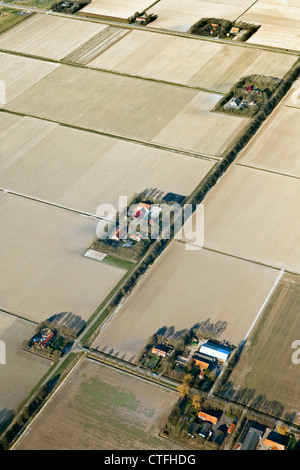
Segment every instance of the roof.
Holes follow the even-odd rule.
[[[228,433],[231,434],[232,434],[236,426],[234,423],[231,423],[231,424],[228,429]]]
[[[207,412],[203,411],[199,411],[198,414],[198,418],[202,419],[206,421],[210,421],[211,423],[215,424],[218,422],[220,415],[220,413],[214,410]]]
[[[257,446],[260,438],[258,434],[258,433],[253,430],[248,432],[246,437],[242,445],[241,450],[252,450],[256,449]]]
[[[273,451],[273,449],[280,450],[285,450],[286,446],[285,439],[286,441],[285,437],[278,433],[273,431],[271,431],[268,435],[266,439],[264,441],[264,445],[271,448]]]
[[[241,28],[236,27],[232,27],[230,31],[232,33],[238,33],[240,29]]]
[[[213,358],[218,358],[218,359],[226,361],[232,350],[232,348],[223,345],[212,341],[208,341],[202,345],[200,349],[200,353],[204,353]]]

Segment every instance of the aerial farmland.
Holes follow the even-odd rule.
[[[235,449],[244,435],[244,420],[252,419],[274,431],[281,429],[291,448],[300,445],[299,370],[292,353],[299,341],[297,315],[300,269],[299,232],[300,173],[299,142],[300,10],[296,0],[188,0],[184,8],[179,0],[92,1],[83,3],[18,0],[10,2],[11,16],[0,14],[0,257],[1,261],[0,304],[0,347],[6,347],[6,362],[0,354],[0,449],[75,449],[128,450]],[[135,201],[136,210],[128,219],[138,223],[141,214],[152,223],[159,215],[161,201],[192,207],[191,223],[203,212],[204,227],[193,226],[203,242],[194,242],[171,227],[171,239],[152,239],[134,260],[123,251],[117,229],[104,250],[98,232],[120,218],[117,209],[114,221],[98,211],[103,203],[116,207],[121,196]],[[222,425],[201,437],[206,404],[222,414]],[[34,351],[24,347],[39,327],[49,329],[49,345]],[[60,319],[70,319],[59,327],[73,339],[56,357],[54,344]],[[229,20],[233,31],[219,38],[216,28]],[[123,242],[128,251],[141,248],[139,236]],[[204,18],[209,32],[191,33],[191,27]],[[241,40],[240,31],[252,25],[254,34]],[[206,357],[201,356],[202,344],[211,345]],[[73,332],[71,318],[79,327]],[[233,436],[230,424],[238,425]]]

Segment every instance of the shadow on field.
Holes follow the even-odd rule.
[[[270,400],[265,393],[263,394],[257,394],[256,389],[247,387],[242,388],[238,389],[234,385],[232,381],[228,381],[222,388],[219,395],[243,405],[248,406],[252,408],[263,412],[276,417],[277,418],[282,418],[288,421],[292,422],[296,415],[296,412],[287,412],[284,414],[285,407],[282,403],[276,400]]]
[[[63,326],[68,328],[73,331],[78,335],[79,335],[81,331],[85,328],[86,322],[78,315],[74,314],[71,312],[62,312],[53,315],[46,320],[54,324]]]
[[[7,408],[2,408],[4,409],[0,410],[0,434],[4,431],[14,418],[14,410],[10,410]]]

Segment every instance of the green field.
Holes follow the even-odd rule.
[[[159,437],[159,433],[167,416],[178,399],[178,393],[156,385],[90,359],[83,359],[65,384],[41,413],[33,424],[17,445],[18,449],[58,449],[129,450],[175,450],[179,447],[167,440]]]

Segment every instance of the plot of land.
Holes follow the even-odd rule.
[[[300,180],[286,176],[236,165],[230,168],[214,190],[209,194],[205,201],[205,246],[214,249],[241,257],[292,271],[298,273],[300,272],[300,247],[298,242],[300,230],[299,208],[300,196]]]
[[[4,82],[5,88],[5,94],[1,93],[0,105],[2,106],[19,95],[25,90],[33,86],[38,81],[57,68],[57,65],[52,63],[44,62],[38,60],[15,56],[4,53],[0,53],[1,86]]]
[[[68,379],[64,386],[52,399],[30,429],[19,442],[15,449],[84,450],[177,450],[179,446],[157,436],[166,419],[179,397],[177,392],[163,388],[88,359],[84,359]]]
[[[0,311],[0,340],[5,342],[6,356],[6,363],[0,365],[0,429],[12,416],[16,409],[28,395],[35,385],[43,376],[48,370],[52,363],[51,361],[33,355],[22,350],[22,343],[33,335],[36,325]]]
[[[9,8],[1,7],[0,10],[0,34],[6,31],[13,26],[23,21],[24,20],[29,18],[30,14],[30,12],[26,13],[22,11],[16,10]]]
[[[188,329],[197,324],[201,325],[202,331],[212,330],[219,339],[225,339],[236,345],[244,339],[253,321],[272,287],[278,275],[277,271],[234,258],[205,250],[189,251],[183,243],[175,241],[166,250],[156,264],[146,276],[117,314],[94,341],[93,346],[113,355],[132,361],[138,355],[150,336],[159,331],[168,331],[172,334]]]
[[[146,10],[155,1],[147,0],[115,0],[112,2],[109,0],[91,0],[93,1],[79,12],[87,16],[98,16],[103,18],[119,20],[126,20],[136,12],[142,12]]]
[[[0,193],[0,215],[2,222],[0,229],[0,254],[1,262],[0,291],[1,307],[35,321],[40,322],[56,314],[64,312],[70,312],[86,321],[92,314],[124,274],[124,270],[104,263],[100,263],[83,256],[95,238],[96,232],[96,221],[82,216],[26,199],[8,194]]]
[[[239,20],[262,25],[258,31],[247,42],[272,46],[294,50],[300,50],[300,6],[298,0],[258,0]]]
[[[300,165],[299,152],[300,138],[299,134],[300,122],[300,108],[296,109],[291,107],[282,106],[275,111],[259,131],[256,137],[248,146],[237,161],[239,163],[259,168],[290,175],[300,178]]]
[[[121,40],[89,63],[90,66],[103,68],[120,72],[190,85],[209,89],[221,92],[226,92],[243,76],[254,74],[270,75],[282,78],[296,60],[295,56],[290,56],[286,54],[275,53],[232,45],[227,45],[195,39],[164,35],[157,33],[135,30],[128,34]]]
[[[0,48],[40,56],[47,57],[58,60],[62,58],[87,41],[102,30],[107,26],[77,19],[67,18],[60,16],[36,14],[31,20],[29,20],[10,31],[0,37]]]
[[[212,0],[186,0],[184,3],[184,8],[181,0],[159,0],[161,1],[151,8],[148,12],[158,14],[158,18],[150,26],[161,28],[187,32],[194,23],[204,17],[224,18],[230,20],[234,20],[245,11],[245,9],[253,2],[250,0],[231,0],[229,3],[228,0],[220,0],[216,1]]]
[[[162,191],[185,195],[189,195],[198,183],[213,166],[213,162],[153,148],[60,126],[54,123],[26,117],[22,118],[5,113],[0,113],[0,143],[0,187],[75,209],[95,214],[100,203],[118,201],[119,196],[125,196],[129,198],[147,188],[157,188]]]
[[[259,323],[250,340],[250,345],[246,348],[223,389],[222,393],[241,402],[283,418],[290,420],[299,425],[300,421],[299,413],[300,401],[299,395],[300,379],[300,365],[292,361],[292,355],[298,352],[292,346],[294,342],[299,340],[298,334],[300,326],[299,310],[300,294],[300,276],[285,275],[271,299]]]
[[[69,66],[60,66],[54,72],[38,82],[16,99],[9,102],[6,107],[11,110],[86,128],[153,142],[180,149],[186,149],[194,152],[220,156],[248,122],[248,119],[211,112],[219,99],[220,95],[134,78],[115,75],[115,74]],[[214,139],[210,138],[213,133]]]

